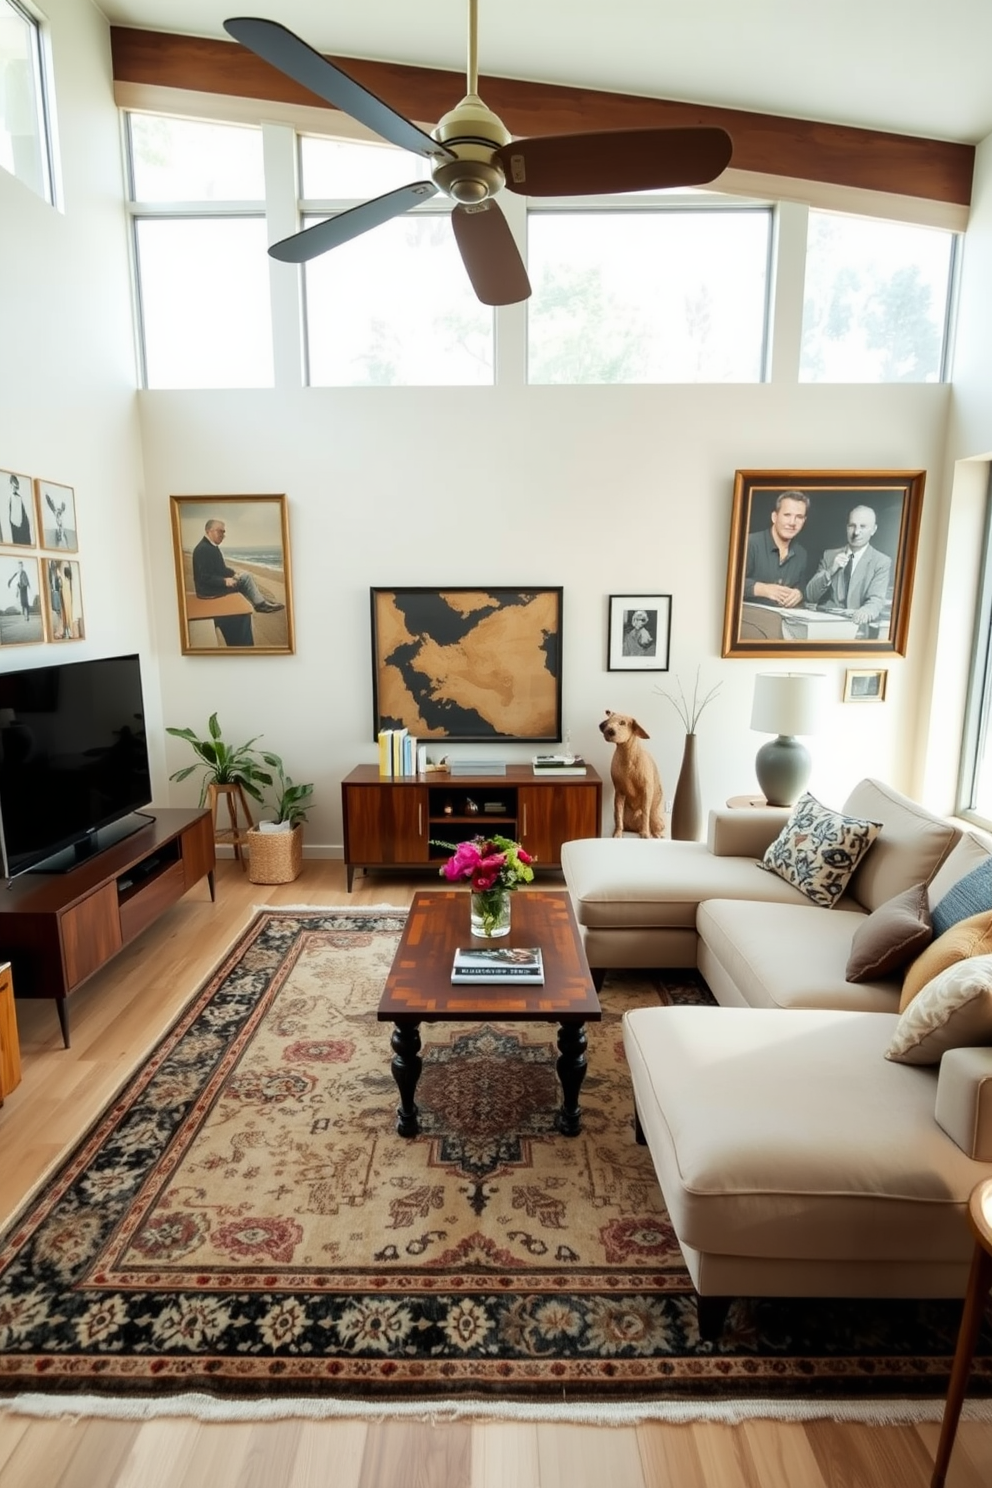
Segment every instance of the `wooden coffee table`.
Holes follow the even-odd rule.
[[[415,1091],[422,1068],[420,1026],[422,1022],[556,1022],[559,1026],[557,1072],[563,1095],[556,1126],[567,1137],[579,1133],[581,1118],[578,1095],[586,1070],[586,1022],[601,1020],[602,1015],[568,893],[525,889],[512,895],[511,931],[498,945],[542,947],[545,979],[544,985],[493,985],[453,986],[449,977],[456,948],[485,943],[469,933],[469,895],[464,891],[416,892],[378,1010],[378,1021],[394,1023],[391,1067],[400,1095],[396,1130],[402,1137],[414,1137],[419,1130]]]

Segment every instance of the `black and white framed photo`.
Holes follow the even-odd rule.
[[[885,701],[887,674],[886,669],[846,669],[843,697],[844,703],[880,703]]]
[[[671,616],[671,595],[610,595],[607,671],[667,671],[669,667]]]
[[[40,546],[45,549],[74,553],[78,551],[78,536],[76,519],[74,491],[72,487],[39,479],[36,481],[37,511],[37,521]]]

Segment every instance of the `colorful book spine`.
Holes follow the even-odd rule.
[[[380,778],[390,778],[393,774],[392,762],[393,758],[392,730],[385,729],[378,732],[378,761]]]

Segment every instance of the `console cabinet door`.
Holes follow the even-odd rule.
[[[60,922],[66,990],[70,990],[101,967],[121,949],[123,943],[120,923],[119,904],[116,882],[112,881],[88,896],[84,900],[61,915]]]
[[[579,786],[562,782],[549,782],[545,784],[520,787],[518,793],[518,822],[521,844],[543,865],[560,865],[562,843],[575,839],[600,836],[597,804],[598,792],[593,786]]]
[[[348,863],[369,865],[422,864],[428,860],[428,796],[426,787],[382,784],[344,786],[345,856]]]

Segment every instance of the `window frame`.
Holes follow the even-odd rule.
[[[24,20],[30,32],[32,69],[34,77],[36,101],[36,124],[39,139],[43,184],[42,199],[58,209],[62,207],[52,75],[52,63],[49,28],[46,18],[23,0],[4,0],[7,10]],[[33,184],[14,173],[14,178],[20,180],[28,189],[35,190]]]
[[[976,794],[982,756],[992,747],[992,463],[989,464],[983,530],[983,556],[979,579],[961,746],[957,792],[956,815],[986,830],[992,830],[992,819],[977,811]]]

